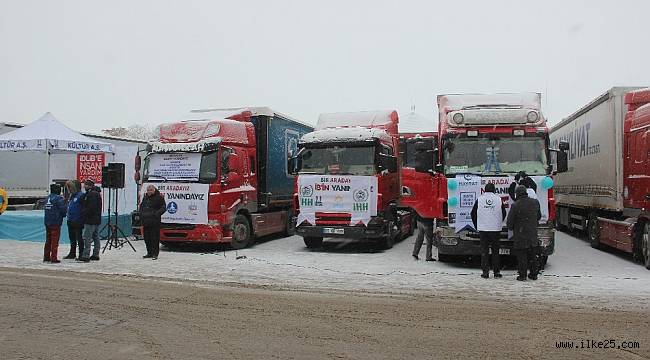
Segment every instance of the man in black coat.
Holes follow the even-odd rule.
[[[159,253],[159,251],[161,216],[166,212],[166,204],[164,199],[158,190],[153,185],[149,185],[140,205],[139,211],[142,227],[143,225],[143,235],[147,250],[147,254],[142,257],[145,258],[152,258],[152,260],[157,260]]]
[[[93,181],[89,179],[84,182],[85,193],[81,199],[81,211],[83,223],[83,234],[82,236],[84,244],[83,249],[83,254],[80,254],[78,260],[84,262],[88,262],[92,260],[99,260],[99,257],[101,245],[97,235],[98,228],[101,223],[102,203],[101,195],[95,190],[95,186]],[[93,244],[93,255],[90,257],[91,241]]]
[[[519,275],[516,280],[522,281],[526,280],[527,269],[529,272],[528,277],[533,280],[537,279],[539,269],[538,260],[538,252],[540,245],[537,232],[538,228],[538,223],[541,218],[540,203],[535,199],[528,197],[526,187],[522,185],[518,185],[515,190],[516,194],[516,201],[512,206],[507,218],[507,226],[513,233],[513,248],[516,253],[518,262],[518,271]]]

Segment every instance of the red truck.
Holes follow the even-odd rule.
[[[321,247],[324,237],[343,238],[351,240],[368,240],[376,242],[383,248],[391,248],[396,240],[412,233],[412,219],[410,213],[399,208],[400,186],[398,115],[396,111],[371,111],[365,112],[321,114],[315,131],[305,135],[300,139],[298,155],[295,159],[298,175],[296,183],[295,206],[297,210],[296,233],[302,236],[307,247],[312,248]]]
[[[536,184],[535,195],[540,202],[542,213],[538,234],[542,245],[542,264],[546,264],[548,257],[554,250],[554,234],[555,202],[553,192],[552,168],[549,161],[550,154],[548,129],[541,111],[541,95],[537,93],[516,94],[473,94],[441,95],[437,97],[439,113],[439,128],[437,142],[417,145],[421,155],[423,150],[434,155],[425,156],[416,163],[416,171],[429,175],[428,184],[431,208],[428,214],[423,211],[420,215],[435,222],[439,236],[434,240],[441,261],[450,261],[456,256],[469,256],[480,255],[480,241],[471,219],[471,210],[475,201],[488,182],[496,184],[496,191],[508,208],[512,201],[508,190],[520,171],[524,171]],[[501,237],[501,253],[507,255],[511,253],[512,243],[504,226]],[[558,150],[558,169],[562,170],[566,165],[565,152]]]
[[[312,127],[265,107],[195,110],[183,121],[160,126],[160,140],[148,144],[143,170],[144,187],[151,184],[157,187],[164,196],[167,203],[167,212],[163,215],[160,242],[169,245],[185,242],[226,243],[237,249],[250,245],[256,237],[277,233],[292,233],[294,175],[288,160],[296,154],[299,137],[313,130]]]
[[[418,172],[416,168],[418,153],[416,147],[420,147],[432,150],[437,147],[438,139],[438,133],[435,131],[424,131],[416,132],[400,132],[401,182],[402,180],[400,207],[410,209],[414,215],[422,221],[442,218],[442,203],[438,201],[440,192],[439,185],[445,182],[440,180],[443,175],[434,173]],[[430,164],[433,160],[431,157]],[[430,158],[433,152],[431,151]]]
[[[558,228],[562,230],[585,231],[592,246],[598,248],[605,246],[627,252],[650,269],[650,251],[648,241],[650,223],[650,89],[634,87],[614,87],[553,127],[551,134],[552,143],[568,142],[570,146],[568,171],[557,175],[556,193],[558,217]]]

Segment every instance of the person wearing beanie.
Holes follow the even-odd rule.
[[[507,218],[507,226],[513,233],[513,248],[516,253],[518,264],[518,271],[519,275],[516,280],[525,281],[527,276],[532,280],[537,280],[539,268],[538,259],[538,254],[540,246],[538,235],[538,223],[541,218],[541,213],[539,201],[529,197],[527,193],[527,188],[522,185],[518,185],[515,190],[516,194],[516,200],[511,208]]]
[[[48,197],[44,207],[44,222],[46,230],[46,240],[44,250],[44,255],[43,262],[61,263],[58,259],[58,249],[61,227],[63,219],[66,215],[66,208],[64,199],[61,195],[61,186],[57,184],[50,184],[50,194]]]

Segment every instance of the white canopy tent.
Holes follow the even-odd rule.
[[[95,140],[80,134],[69,128],[56,119],[52,114],[48,112],[35,121],[19,129],[0,135],[0,150],[9,151],[49,151],[98,152],[113,153],[112,144]]]
[[[23,127],[7,133],[0,135],[0,151],[12,151],[14,152],[25,151],[47,152],[47,172],[48,176],[47,180],[48,184],[52,181],[50,174],[50,160],[52,154],[61,153],[100,152],[112,154],[114,152],[113,145],[109,143],[98,141],[80,134],[69,128],[55,118],[52,114],[48,112],[35,121]]]

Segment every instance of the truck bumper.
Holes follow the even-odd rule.
[[[162,224],[160,232],[160,242],[191,243],[230,243],[232,237],[224,237],[223,230],[220,226],[196,225],[172,224]]]
[[[375,227],[357,226],[345,226],[335,225],[327,226],[323,225],[311,226],[306,226],[303,225],[296,227],[296,234],[305,237],[321,237],[336,238],[359,239],[376,239],[384,237],[387,233],[384,227],[379,226]]]
[[[440,227],[441,231],[441,235],[435,239],[435,244],[438,249],[439,254],[448,255],[463,255],[467,256],[476,255],[481,255],[481,250],[480,241],[477,233],[468,233],[466,230],[456,234],[453,228],[445,227]],[[541,255],[546,256],[553,254],[555,242],[554,241],[555,229],[548,227],[541,227],[537,230],[541,245]],[[514,255],[513,248],[513,242],[507,239],[507,232],[502,232],[500,247],[502,255]]]

